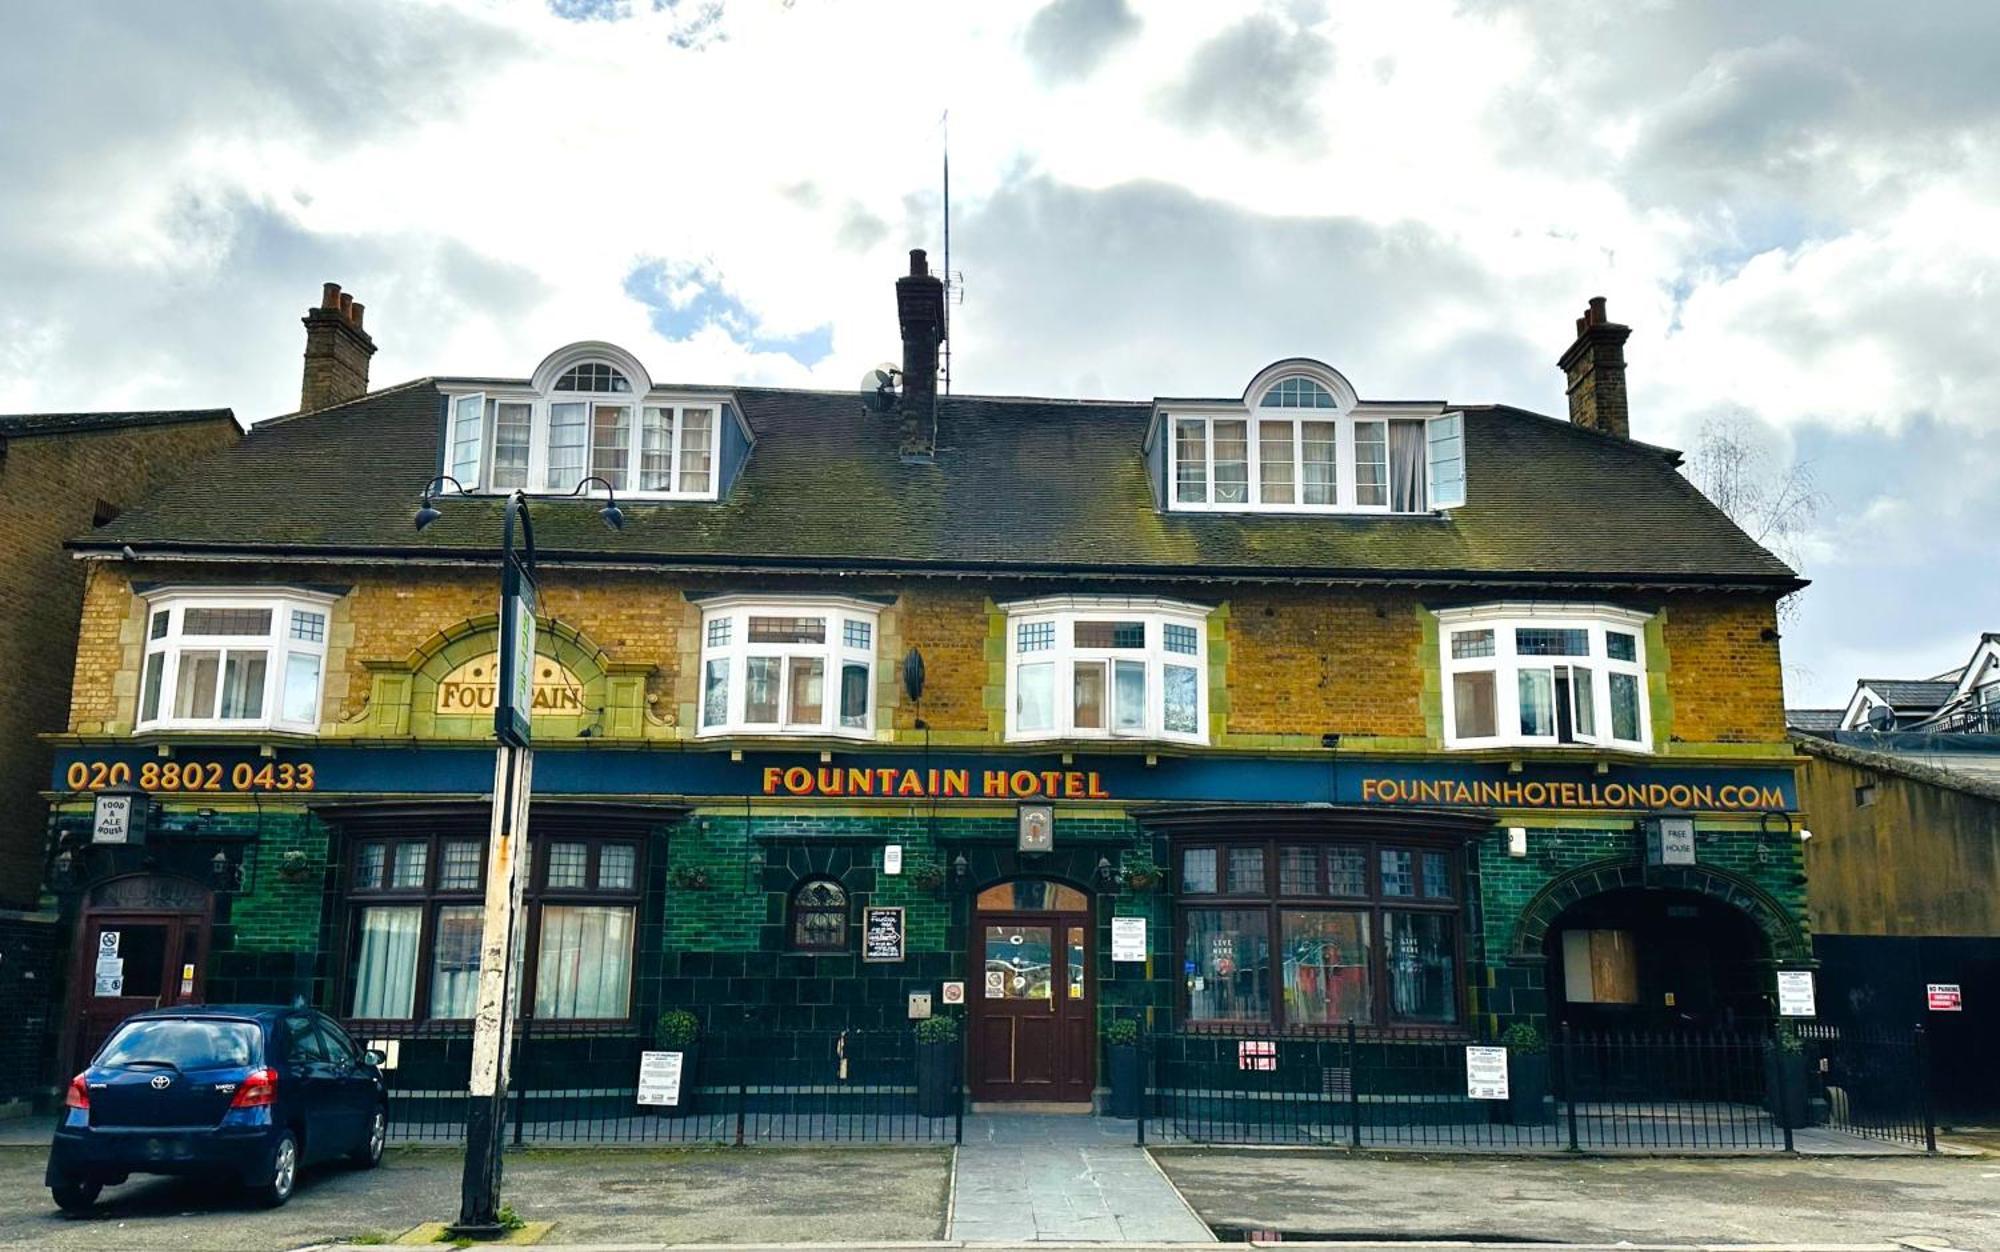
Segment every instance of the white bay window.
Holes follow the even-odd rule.
[[[1121,738],[1177,740],[1199,743],[1207,739],[1206,607],[1174,601],[1118,597],[1052,597],[1008,605],[1007,738],[1011,741],[1063,738]]]
[[[831,597],[773,599],[728,597],[703,604],[699,734],[825,735],[867,738],[874,732],[874,662],[879,606],[864,601]]]
[[[280,595],[223,590],[164,592],[148,597],[145,648],[136,721],[137,729],[279,729],[311,733],[318,729],[329,609],[333,596],[289,589]]]
[[[1647,751],[1651,741],[1644,649],[1646,614],[1604,605],[1499,604],[1439,611],[1446,746],[1467,748],[1521,745],[1595,746]]]

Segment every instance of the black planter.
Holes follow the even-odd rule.
[[[692,1113],[697,1099],[699,1067],[699,1041],[682,1046],[662,1045],[656,1050],[668,1052],[679,1051],[683,1056],[678,1104],[666,1106],[646,1106],[659,1116],[668,1117],[683,1117]]]
[[[959,1043],[955,1041],[918,1043],[916,1053],[917,1089],[917,1111],[921,1117],[950,1117],[957,1111]]]
[[[1110,1094],[1108,1115],[1123,1119],[1136,1119],[1140,1113],[1143,1089],[1143,1063],[1141,1051],[1136,1044],[1110,1045],[1107,1049]]]
[[[1508,1058],[1509,1074],[1509,1098],[1506,1106],[1510,1122],[1517,1126],[1536,1126],[1549,1124],[1553,1119],[1553,1110],[1549,1100],[1549,1058],[1546,1052],[1529,1053],[1510,1049]]]
[[[1809,1126],[1806,1058],[1803,1051],[1787,1051],[1771,1045],[1765,1051],[1766,1107],[1774,1122],[1781,1127],[1796,1129]]]

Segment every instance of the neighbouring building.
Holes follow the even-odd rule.
[[[1990,1122],[2000,1111],[2000,1085],[1984,1052],[2000,1023],[2000,633],[1982,634],[1965,664],[1944,674],[1920,680],[1862,679],[1833,727],[1807,709],[1788,715],[1803,757],[1799,795],[1812,837],[1806,848],[1815,951],[1822,963],[1822,1012],[1837,1020],[1896,1026],[1924,1023],[1931,1056],[1933,1093],[1942,1114],[1960,1121]]]
[[[527,1031],[634,1058],[663,1009],[692,1008],[712,1035],[905,1029],[909,995],[963,982],[972,1096],[1083,1104],[1102,1083],[1097,1033],[1108,1019],[1277,1033],[1404,1028],[1472,1039],[1512,1023],[1767,1024],[1778,969],[1811,967],[1792,749],[1785,736],[1774,603],[1801,582],[1684,481],[1674,452],[1629,437],[1621,327],[1593,300],[1562,360],[1572,407],[1567,421],[1501,405],[1369,400],[1321,361],[1280,359],[1212,396],[1113,402],[938,394],[944,291],[919,251],[895,286],[903,349],[900,387],[862,395],[661,380],[609,343],[571,343],[509,377],[428,377],[368,391],[364,334],[333,288],[307,329],[334,339],[307,367],[308,411],[260,423],[233,453],[72,545],[89,575],[68,731],[57,743],[61,893],[82,954],[121,937],[122,983],[75,965],[67,1055],[142,997],[270,1000],[302,995],[404,1051],[464,1039],[477,956],[497,650],[495,607],[502,496],[526,491],[541,561],[531,855],[521,1012]],[[139,847],[92,840],[94,792],[137,787]],[[439,474],[441,517],[419,533],[412,512]],[[608,482],[625,525],[599,522]]]
[[[44,797],[52,755],[38,735],[65,729],[87,568],[62,546],[73,535],[109,521],[137,498],[201,458],[234,443],[240,432],[228,409],[176,411],[0,414],[0,622],[0,670],[8,679],[0,694],[0,996],[13,1010],[10,1028],[0,1032],[0,1107],[32,1093],[42,1062],[56,955],[62,944],[54,913],[41,909],[49,813]]]

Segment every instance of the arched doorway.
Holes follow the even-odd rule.
[[[1551,1020],[1588,1030],[1732,1029],[1762,1023],[1770,1016],[1771,953],[1765,933],[1751,916],[1723,900],[1692,890],[1624,887],[1581,898],[1558,914],[1542,940]]]
[[[79,919],[72,973],[65,1064],[72,1070],[93,1053],[114,1027],[129,1015],[151,1008],[202,1002],[213,893],[198,882],[164,875],[136,874],[106,880],[88,891]]]
[[[1094,1090],[1095,1034],[1094,934],[1089,895],[1077,887],[1046,879],[1019,879],[988,886],[976,896],[971,929],[971,965],[978,973],[970,995],[970,1090],[975,1100],[1079,1105],[1087,1110]]]

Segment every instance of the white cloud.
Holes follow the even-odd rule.
[[[662,378],[846,386],[896,348],[891,286],[910,246],[940,246],[939,117],[950,109],[955,223],[952,264],[967,277],[953,348],[959,390],[1230,391],[1263,359],[1298,350],[1332,359],[1368,394],[1500,400],[1562,412],[1555,358],[1585,297],[1602,293],[1629,324],[1636,433],[1682,443],[1714,412],[1753,412],[1786,445],[1822,449],[1844,494],[1805,550],[1829,575],[1807,602],[1827,658],[1868,579],[1938,571],[1923,544],[1936,519],[1991,530],[1992,494],[1926,489],[1910,431],[1954,431],[1960,471],[1996,460],[1986,416],[1999,406],[2000,88],[1984,66],[2000,24],[1992,4],[1915,5],[1887,24],[1873,5],[1796,0],[1725,7],[1441,0],[1343,6],[1239,0],[1148,6],[1105,0],[1003,6],[928,0],[567,3],[568,21],[539,0],[357,0],[336,8],[238,0],[185,10],[81,0],[15,13],[0,59],[0,409],[224,403],[251,417],[284,411],[296,396],[301,312],[330,278],[369,304],[379,382],[441,372],[524,373],[554,345],[588,336],[626,343]],[[657,318],[634,274],[700,275],[703,319]],[[1936,629],[1970,632],[1981,606]]]

